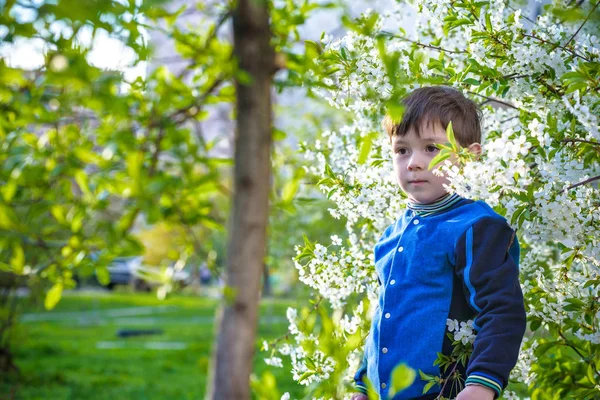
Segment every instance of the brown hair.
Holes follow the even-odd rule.
[[[389,115],[384,118],[382,125],[390,137],[406,135],[410,129],[414,129],[420,137],[421,128],[430,124],[440,124],[445,131],[451,120],[455,137],[461,147],[468,147],[471,143],[481,143],[480,111],[477,105],[456,89],[446,86],[434,86],[416,89],[407,96],[401,102],[405,109],[402,120],[398,122],[393,120]]]

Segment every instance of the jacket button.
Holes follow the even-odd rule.
[[[398,252],[403,252],[404,248],[405,247],[400,246],[398,249]]]
[[[381,386],[382,389],[384,389],[388,386],[384,383],[382,383]]]
[[[393,278],[390,282],[390,285],[394,285],[396,282]]]
[[[388,319],[392,316],[391,315],[390,313],[386,313],[385,316],[386,319]]]
[[[419,220],[415,219],[413,222],[414,226],[415,225],[419,224]]]
[[[382,347],[382,351],[385,355],[388,351],[388,350],[385,346],[383,349]]]

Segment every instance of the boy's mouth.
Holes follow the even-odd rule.
[[[428,181],[424,180],[412,180],[408,182],[414,184],[422,183],[426,183]]]

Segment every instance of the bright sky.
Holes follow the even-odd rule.
[[[123,71],[127,80],[132,80],[139,76],[146,77],[146,62],[141,62],[135,67],[130,67],[135,57],[134,52],[119,40],[110,37],[105,30],[98,30],[92,44],[91,29],[82,29],[78,37],[81,44],[87,47],[91,44],[92,48],[88,56],[88,62],[98,68]],[[37,39],[19,39],[12,43],[6,43],[0,42],[0,57],[4,58],[8,65],[25,69],[37,69],[44,63],[44,54],[46,50],[43,40]],[[24,21],[32,21],[35,17],[35,13],[26,9],[20,9],[17,16]],[[62,31],[69,30],[64,24],[55,23],[52,30],[58,34]],[[0,40],[7,31],[0,27]]]

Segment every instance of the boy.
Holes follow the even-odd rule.
[[[526,323],[523,298],[518,279],[519,246],[514,233],[505,220],[482,201],[473,201],[446,192],[443,185],[448,182],[446,178],[434,175],[427,167],[439,150],[436,144],[447,143],[446,128],[451,120],[457,143],[475,154],[481,154],[481,133],[478,107],[454,88],[440,86],[417,89],[404,99],[405,112],[401,123],[395,123],[387,117],[383,124],[390,138],[393,154],[394,170],[400,187],[408,197],[408,209],[395,223],[388,227],[374,248],[375,266],[381,285],[378,303],[366,343],[363,361],[355,376],[358,391],[352,399],[366,399],[366,377],[383,400],[387,399],[390,383],[390,374],[396,365],[404,363],[429,375],[441,376],[445,379],[452,369],[461,373],[461,385],[449,383],[443,386],[434,386],[423,396],[425,382],[418,377],[410,387],[396,395],[393,399],[435,399],[441,396],[463,400],[491,400],[499,396],[508,383],[509,374],[516,362]],[[448,319],[462,321],[472,320],[476,335],[471,356],[466,368],[460,364],[448,368],[444,374],[434,365],[438,351],[449,356],[453,349],[446,326]]]

